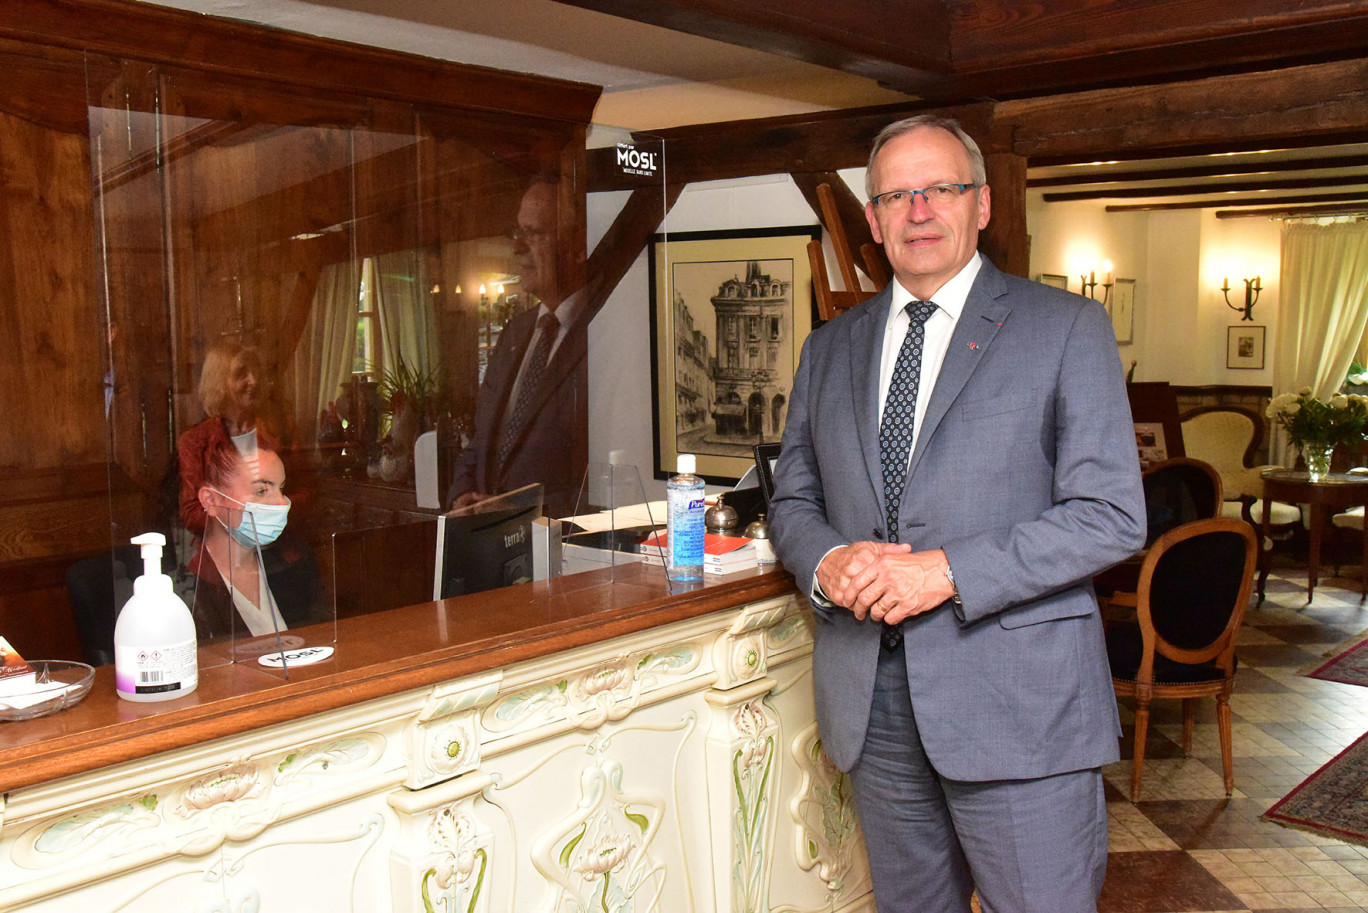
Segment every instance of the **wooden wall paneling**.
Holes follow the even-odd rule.
[[[24,121],[60,133],[84,135],[87,129],[87,115],[83,56],[79,51],[37,46],[22,42],[0,39],[0,72],[4,73],[4,90],[0,92],[0,111]]]
[[[589,123],[601,87],[495,70],[292,33],[233,20],[125,0],[8,0],[0,6],[0,36],[30,43],[154,61],[227,76],[274,79],[288,84],[361,97],[376,97],[577,123]]]
[[[0,111],[0,170],[4,192],[0,194],[0,348],[0,411],[7,417],[5,434],[0,436],[0,467],[31,468],[58,466],[68,462],[101,462],[105,459],[100,335],[90,240],[93,231],[88,142],[84,134],[64,132]],[[7,60],[17,73],[25,68],[22,59]]]

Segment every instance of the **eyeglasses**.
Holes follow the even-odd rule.
[[[538,241],[552,234],[552,229],[525,229],[521,227],[516,227],[507,232],[506,237],[513,242],[530,244],[534,241]]]
[[[916,196],[920,195],[925,203],[932,208],[947,205],[961,197],[964,193],[981,185],[975,183],[942,183],[915,190],[898,190],[888,191],[874,196],[871,201],[877,209],[892,213],[900,213],[910,209]]]

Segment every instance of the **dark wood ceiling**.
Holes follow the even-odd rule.
[[[1150,0],[1127,2],[1088,0],[950,0],[919,2],[798,0],[560,0],[566,3],[869,76],[939,107],[997,101],[995,122],[1011,124],[1011,149],[1029,160],[1029,187],[1043,190],[1046,200],[1104,199],[1110,210],[1214,207],[1225,217],[1314,206],[1329,211],[1368,208],[1368,121],[1363,118],[1368,81],[1368,0]]]
[[[1090,0],[944,0],[937,2],[893,2],[882,0],[575,0],[561,2],[791,57],[869,77],[928,101],[947,105],[985,98],[1003,99],[1090,88],[1136,84],[1361,56],[1368,44],[1368,2],[1349,0],[1156,0],[1117,2]]]

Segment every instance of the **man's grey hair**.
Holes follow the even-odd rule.
[[[979,186],[986,186],[986,169],[982,152],[977,144],[955,119],[932,114],[924,114],[906,118],[888,125],[880,131],[872,146],[866,170],[865,187],[867,196],[872,199],[875,193],[873,182],[875,160],[882,148],[890,141],[904,134],[920,128],[935,128],[944,130],[957,138],[965,148],[970,160],[972,181]],[[916,188],[887,188],[892,189],[920,189]]]

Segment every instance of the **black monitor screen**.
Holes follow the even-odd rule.
[[[439,519],[437,538],[437,559],[434,584],[434,599],[443,599],[533,580],[532,522],[541,514],[540,503],[458,516],[445,516]]]

